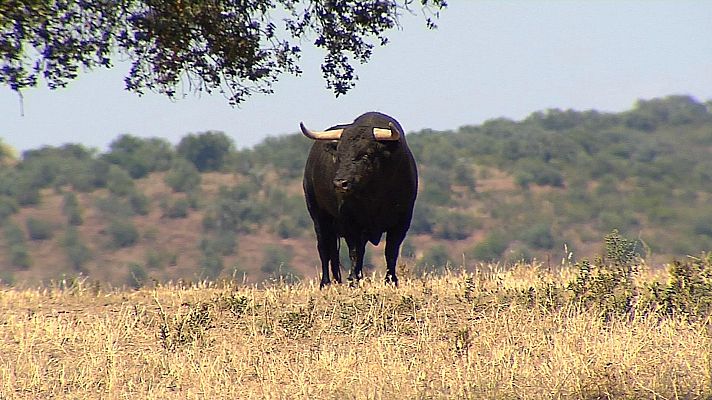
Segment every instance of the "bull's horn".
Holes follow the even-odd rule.
[[[337,129],[325,131],[312,131],[305,127],[303,123],[300,122],[300,127],[303,134],[307,137],[314,140],[336,140],[340,139],[343,129]]]
[[[402,134],[395,124],[389,121],[389,129],[379,128],[373,128],[373,134],[376,140],[389,141],[395,141],[399,140],[400,136]]]

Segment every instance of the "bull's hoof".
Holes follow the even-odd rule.
[[[385,284],[388,285],[393,285],[394,287],[398,287],[398,280],[397,276],[393,275],[387,275],[385,279]]]
[[[361,277],[357,275],[349,275],[349,277],[347,279],[350,287],[353,288],[358,287],[361,279]]]
[[[331,284],[331,281],[329,280],[324,280],[322,279],[320,283],[320,289],[322,289],[327,286]]]

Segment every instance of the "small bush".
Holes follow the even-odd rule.
[[[486,261],[493,261],[499,259],[507,248],[508,246],[508,240],[503,232],[492,232],[484,240],[475,245],[469,253],[469,256],[477,260]]]
[[[134,190],[134,182],[128,172],[121,168],[115,165],[111,165],[107,178],[107,189],[113,194],[120,196],[125,196],[131,194]]]
[[[550,225],[546,223],[538,223],[540,224],[535,224],[522,231],[520,235],[520,239],[533,248],[549,250],[553,248],[555,243],[554,237],[552,233]]]
[[[294,278],[298,278],[298,275],[291,265],[293,254],[291,247],[287,247],[272,245],[268,245],[263,249],[264,258],[260,270],[269,278],[273,279],[288,278],[290,279]],[[294,276],[289,278],[289,274]]]
[[[108,228],[108,232],[111,238],[111,244],[116,247],[121,248],[133,246],[139,240],[139,233],[133,222],[130,220],[118,220],[118,219],[111,222]]]
[[[128,266],[128,271],[126,280],[126,284],[131,288],[138,289],[144,286],[148,281],[148,275],[143,266],[137,263],[133,263]]]
[[[165,176],[164,181],[175,192],[189,192],[199,188],[201,181],[201,176],[198,170],[193,163],[181,158],[177,158]]]
[[[79,272],[86,272],[84,266],[92,257],[90,250],[82,241],[76,228],[69,226],[62,240],[62,245],[65,250],[69,264],[71,265],[73,269]]]
[[[468,238],[473,231],[481,226],[473,217],[468,214],[457,212],[446,211],[438,214],[432,228],[433,237],[449,240],[462,240]]]
[[[46,240],[51,238],[53,234],[54,227],[52,223],[48,221],[32,217],[28,217],[26,222],[29,238],[36,241]]]
[[[187,218],[190,205],[188,200],[184,198],[181,198],[171,203],[163,203],[163,216],[169,218],[175,219],[182,218]]]
[[[69,225],[76,226],[83,224],[83,220],[80,209],[76,194],[73,192],[66,192],[63,197],[63,213],[67,218]]]
[[[146,195],[137,191],[133,191],[129,196],[128,203],[131,209],[135,214],[145,216],[150,212],[150,201]]]
[[[441,244],[436,244],[427,250],[423,256],[419,261],[415,273],[419,275],[430,272],[438,273],[443,273],[449,265],[450,261],[449,255],[446,247]]]
[[[0,195],[0,222],[4,221],[7,218],[11,215],[15,213],[20,209],[16,201],[12,198],[8,196]]]
[[[211,280],[217,279],[224,268],[223,260],[221,255],[214,251],[210,250],[208,251],[204,251],[200,266],[201,268],[202,275]]]

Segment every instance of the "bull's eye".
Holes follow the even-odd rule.
[[[372,157],[368,154],[365,154],[361,156],[361,160],[366,161],[367,161]]]

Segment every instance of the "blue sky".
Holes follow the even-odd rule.
[[[121,62],[112,70],[89,71],[64,89],[50,91],[44,87],[24,91],[24,116],[18,95],[4,87],[0,87],[0,138],[21,151],[47,145],[78,143],[104,150],[119,134],[164,138],[175,144],[186,134],[211,130],[225,131],[239,147],[252,146],[267,136],[297,132],[300,120],[315,129],[349,121],[365,111],[378,110],[396,117],[408,132],[425,128],[450,129],[499,117],[520,119],[535,111],[551,108],[611,111],[628,110],[637,100],[676,94],[689,94],[700,100],[712,100],[712,1],[494,1],[454,0],[442,14],[437,31],[428,31],[420,15],[403,16],[403,29],[390,33],[390,45],[376,49],[370,63],[356,66],[360,79],[351,92],[336,99],[326,88],[320,72],[321,53],[305,44],[301,77],[285,76],[275,87],[275,94],[254,96],[239,108],[231,108],[221,95],[189,95],[175,102],[154,93],[141,96],[123,90],[123,78],[129,66]]]

